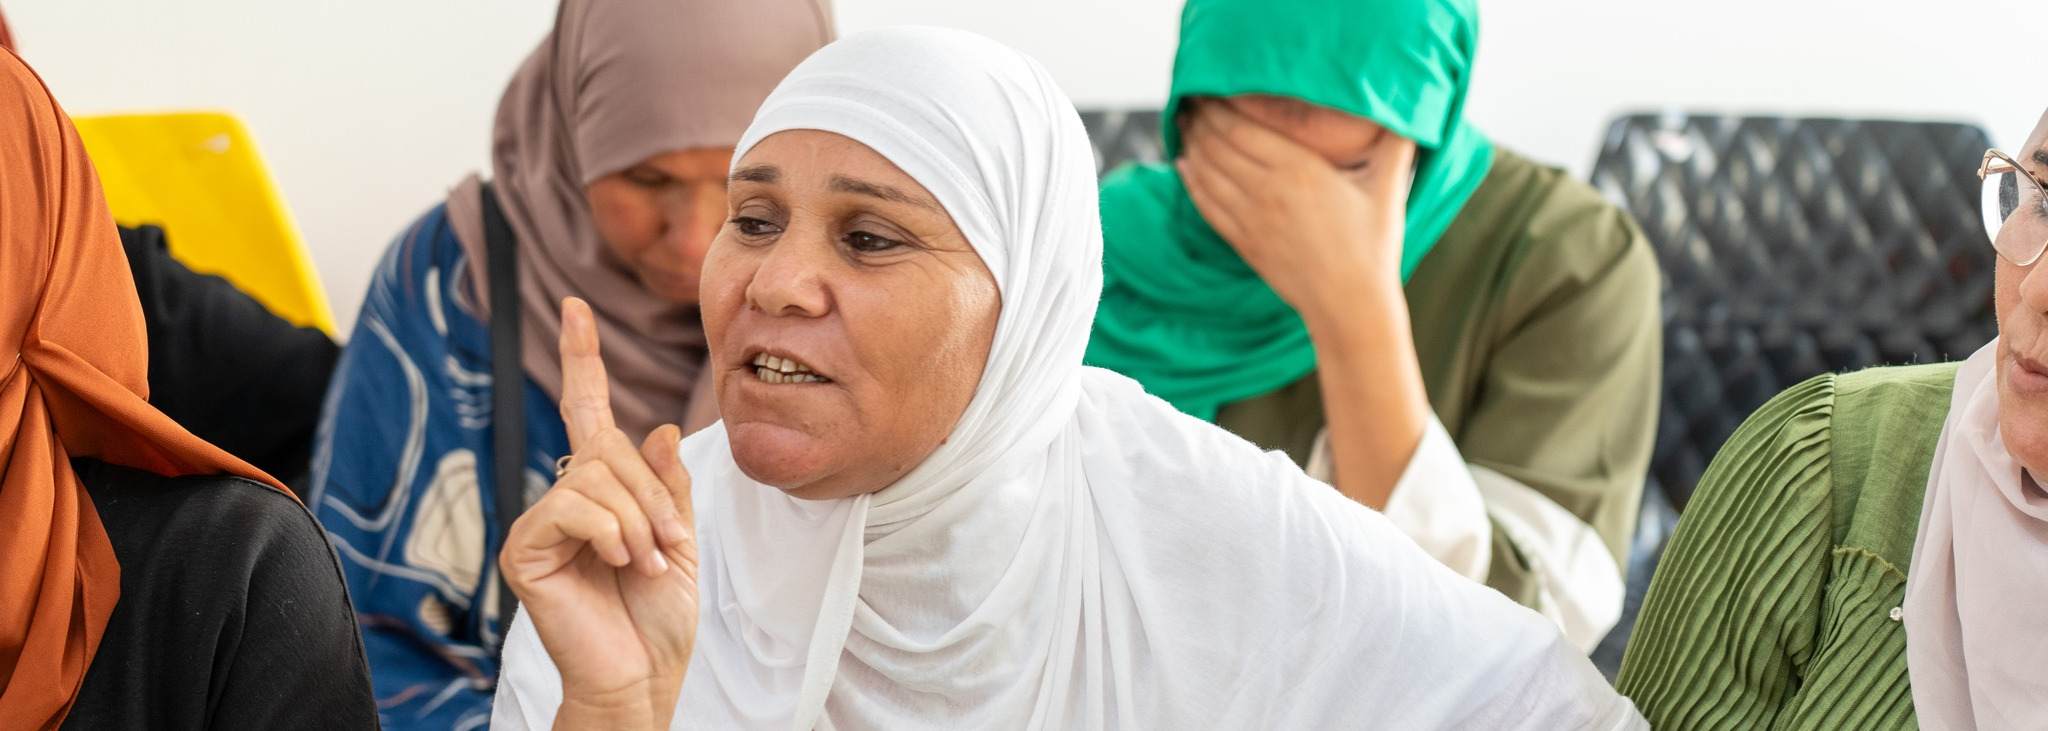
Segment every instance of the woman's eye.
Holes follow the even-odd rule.
[[[2048,196],[2044,196],[2039,188],[2021,181],[2019,188],[2015,193],[2017,198],[2014,202],[2013,208],[2015,213],[2024,211],[2044,220],[2048,220]]]
[[[857,230],[845,234],[842,240],[848,247],[855,251],[865,253],[873,253],[890,250],[904,245],[903,242],[862,231]]]
[[[656,188],[666,185],[671,181],[671,177],[659,172],[636,167],[626,172],[625,177],[629,182],[643,187]]]
[[[750,237],[757,237],[769,235],[776,231],[775,225],[767,221],[751,217],[742,216],[733,218],[730,222],[742,235]]]

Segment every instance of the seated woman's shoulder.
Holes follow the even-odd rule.
[[[1115,456],[1101,460],[1100,464],[1121,466],[1142,475],[1182,472],[1203,477],[1199,482],[1207,488],[1229,491],[1259,489],[1245,483],[1254,479],[1270,480],[1273,474],[1300,473],[1283,453],[1267,451],[1235,434],[1175,409],[1171,404],[1146,392],[1142,385],[1124,375],[1090,367],[1083,398],[1100,400],[1115,406],[1097,411],[1109,415],[1098,423],[1082,423],[1083,449]]]
[[[233,476],[168,477],[86,458],[72,462],[90,496],[120,566],[120,593],[100,647],[82,687],[71,724],[83,727],[177,726],[370,728],[377,724],[361,647],[339,568],[319,526],[294,497],[270,486]]]
[[[450,283],[461,282],[466,286],[455,289],[467,290],[468,256],[457,235],[445,203],[436,203],[406,225],[387,247],[374,271],[363,312],[387,319],[400,319],[401,315],[417,316],[424,321],[424,308],[437,303]]]
[[[1657,266],[1650,242],[1632,216],[1588,184],[1571,176],[1567,171],[1540,163],[1500,148],[1488,181],[1510,191],[1511,204],[1528,212],[1519,239],[1537,244],[1527,248],[1524,267],[1539,263],[1541,269],[1579,273],[1582,280],[1622,274],[1655,285]]]
[[[228,550],[252,554],[290,548],[309,542],[325,554],[324,536],[302,505],[286,493],[241,477],[224,475],[171,477],[83,458],[73,462],[125,567],[131,562],[123,547],[178,546],[177,553],[190,560],[196,551]]]
[[[1854,431],[1866,424],[1932,420],[1938,426],[1944,417],[1958,363],[1935,363],[1918,365],[1875,367],[1849,373],[1816,375],[1779,393],[1752,413],[1728,443],[1734,445],[1774,436],[1782,443],[1788,430],[1801,433]],[[1791,428],[1803,424],[1809,428]]]
[[[280,490],[236,476],[169,477],[83,458],[73,462],[92,499],[122,569],[122,602],[138,610],[158,603],[184,607],[226,622],[300,624],[315,612],[345,616],[348,611],[338,565],[319,525],[297,500]],[[242,602],[253,599],[278,599],[283,604],[262,605]],[[261,607],[277,613],[268,617],[256,613]]]
[[[1875,367],[1836,376],[1836,399],[1840,409],[1855,414],[1878,412],[1886,415],[1907,414],[1937,409],[1941,412],[1933,414],[1936,421],[1943,421],[1953,389],[1954,379],[1961,362],[1941,362],[1913,365]]]
[[[1789,407],[1802,411],[1824,410],[1832,428],[1838,429],[1868,422],[1931,419],[1938,424],[1945,416],[1958,363],[1945,362],[1913,365],[1874,367],[1846,373],[1817,375],[1784,391],[1758,410],[1757,416],[1786,411]]]
[[[1165,401],[1146,393],[1136,381],[1108,371],[1091,369],[1085,398],[1102,399],[1117,406],[1094,412],[1108,415],[1096,423],[1083,423],[1078,448],[1103,456],[1091,462],[1091,482],[1098,483],[1097,504],[1206,527],[1218,532],[1255,534],[1274,524],[1288,524],[1300,529],[1287,538],[1315,541],[1328,536],[1342,536],[1365,509],[1342,496],[1335,488],[1309,477],[1282,452],[1265,450],[1229,431],[1180,412]],[[1210,532],[1159,532],[1161,537],[1184,538],[1218,546]],[[1132,485],[1175,485],[1173,489],[1122,489]]]
[[[1935,364],[1883,367],[1842,374],[1819,374],[1785,390],[1754,411],[1720,448],[1700,486],[1700,494],[1810,489],[1815,497],[1842,489],[1861,494],[1872,489],[1915,488],[1921,481],[1946,415],[1957,363]]]
[[[1949,411],[1958,362],[1872,368],[1840,376],[1836,382],[1831,430],[1836,479],[1857,487],[1865,499],[1873,497],[1872,491],[1889,491],[1902,501],[1916,505]]]

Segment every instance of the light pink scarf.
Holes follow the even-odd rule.
[[[583,191],[586,184],[663,152],[736,145],[759,105],[788,72],[833,37],[828,8],[818,0],[562,0],[554,28],[515,74],[499,104],[493,147],[493,187],[518,242],[524,369],[548,394],[559,396],[561,377],[556,347],[560,326],[558,303],[569,295],[589,300],[596,315],[620,426],[636,437],[665,422],[684,422],[706,354],[698,307],[668,302],[647,291],[599,238]],[[479,179],[473,176],[461,183],[447,200],[450,220],[469,257],[479,311],[489,314]],[[698,412],[711,405],[699,398]]]
[[[2048,729],[2048,494],[2011,456],[2000,437],[1998,415],[1997,340],[1970,356],[1957,373],[1951,407],[1929,475],[1903,606],[1907,643],[1907,661],[1916,712],[1922,727],[1933,729]]]

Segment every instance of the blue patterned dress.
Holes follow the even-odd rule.
[[[435,206],[399,237],[381,260],[330,387],[316,441],[307,501],[340,557],[361,628],[383,724],[388,729],[469,729],[487,726],[504,623],[497,613],[499,533],[492,458],[492,363],[488,322],[477,317],[467,257],[449,224],[444,206]],[[528,504],[550,485],[553,461],[569,449],[554,399],[529,380],[519,384],[525,390]]]

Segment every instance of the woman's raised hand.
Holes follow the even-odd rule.
[[[1320,319],[1355,317],[1367,301],[1361,293],[1376,289],[1400,297],[1406,202],[1416,151],[1413,141],[1384,130],[1372,148],[1366,168],[1351,173],[1337,169],[1313,151],[1222,103],[1208,102],[1195,107],[1184,137],[1184,155],[1175,163],[1188,193],[1202,216],[1278,294],[1313,324]]]
[[[513,524],[500,559],[501,568],[561,674],[564,694],[557,726],[667,729],[694,646],[698,615],[698,552],[694,532],[689,475],[677,455],[681,431],[671,424],[658,428],[637,447],[614,422],[593,314],[584,301],[571,297],[562,303],[560,350],[563,379],[561,409],[574,455],[552,489]]]

